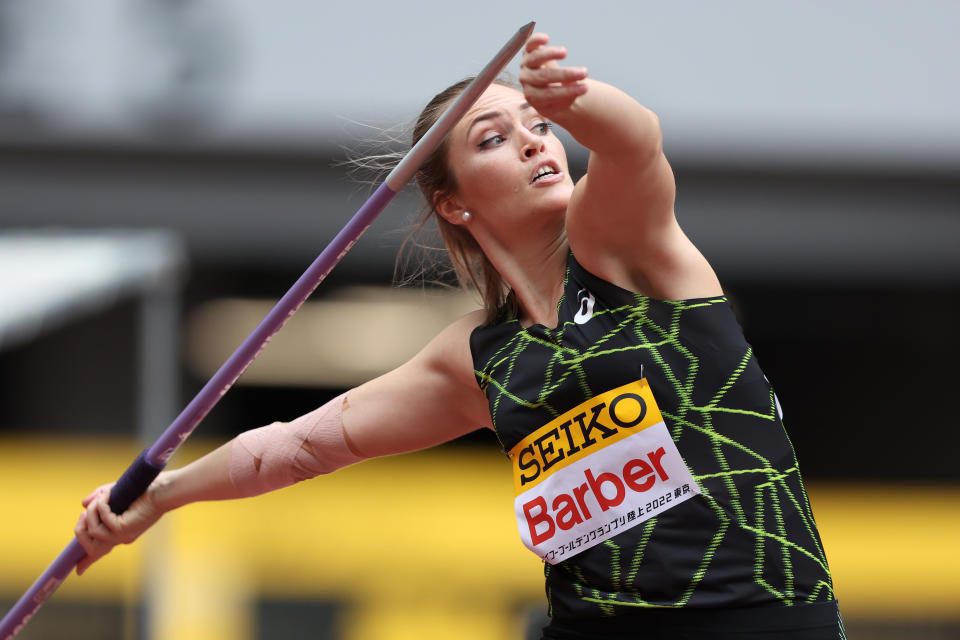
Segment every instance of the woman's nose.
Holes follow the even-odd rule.
[[[538,137],[530,136],[524,143],[523,152],[524,158],[530,158],[545,150],[545,145],[542,139]]]

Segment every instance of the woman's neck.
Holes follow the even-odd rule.
[[[539,246],[532,246],[523,251],[514,250],[492,259],[494,265],[513,290],[519,306],[519,320],[523,326],[539,324],[553,328],[557,323],[557,306],[563,291],[564,274],[569,247],[565,235],[560,235],[549,243]]]

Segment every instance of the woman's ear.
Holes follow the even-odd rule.
[[[464,206],[459,202],[455,196],[447,194],[445,195],[437,193],[434,197],[434,207],[437,213],[448,222],[455,225],[459,225],[464,224],[463,214],[466,210]]]

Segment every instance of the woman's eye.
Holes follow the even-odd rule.
[[[477,146],[482,149],[492,146],[498,146],[503,143],[505,139],[503,135],[498,134],[490,137],[480,142]]]
[[[546,122],[542,122],[534,125],[534,131],[541,135],[547,135],[552,129],[552,123]]]

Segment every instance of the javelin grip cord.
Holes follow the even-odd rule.
[[[112,512],[116,514],[122,514],[139,496],[143,494],[152,482],[162,470],[162,466],[158,467],[150,463],[146,458],[146,449],[130,465],[112,488],[109,498],[109,505]]]
[[[230,388],[274,335],[299,308],[394,197],[406,184],[454,126],[522,47],[532,32],[535,23],[531,22],[519,29],[419,141],[410,150],[345,226],[263,320],[213,376],[154,444],[138,456],[112,488],[109,504],[114,513],[121,513],[140,496],[166,465],[168,459]],[[0,640],[11,640],[54,592],[86,554],[75,537],[0,622]]]

